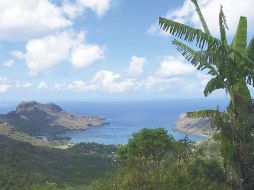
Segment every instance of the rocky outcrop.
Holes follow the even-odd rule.
[[[23,102],[17,106],[16,110],[9,113],[5,115],[0,115],[0,122],[7,124],[16,130],[17,130],[31,134],[54,134],[52,135],[64,133],[71,130],[83,130],[88,128],[91,126],[100,126],[105,124],[105,119],[97,117],[77,116],[71,114],[64,111],[61,107],[57,105],[52,103],[46,104],[41,104],[34,101],[28,102]]]
[[[195,118],[195,119],[187,117],[187,115],[188,114],[185,113],[181,114],[175,124],[174,130],[182,132],[188,134],[198,135],[209,136],[213,133],[213,130],[211,128],[210,122],[208,118]]]

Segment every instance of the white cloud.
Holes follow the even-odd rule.
[[[68,89],[70,90],[81,91],[85,91],[86,89],[86,85],[84,81],[80,80],[76,81],[71,82],[73,83],[68,84]]]
[[[44,81],[40,81],[38,85],[37,86],[37,87],[39,90],[48,89],[49,87],[48,83]]]
[[[86,45],[80,44],[80,45],[72,49],[71,62],[75,67],[80,68],[84,68],[89,66],[96,61],[104,58],[104,52],[102,48],[100,46],[96,45]]]
[[[232,36],[235,34],[238,23],[240,16],[246,16],[248,19],[248,23],[254,23],[254,16],[253,12],[254,2],[253,0],[244,0],[240,1],[232,0],[200,0],[199,3],[201,9],[209,28],[213,34],[217,36],[219,33],[219,26],[218,22],[220,6],[221,5],[223,6],[229,28],[228,35]],[[185,0],[184,4],[179,8],[175,10],[170,10],[165,16],[169,18],[181,23],[188,24],[192,25],[199,28],[202,28],[197,14],[192,4],[189,0]],[[157,22],[152,24],[150,28],[148,29],[148,33],[152,34],[165,35],[165,33],[159,27]],[[249,27],[249,32],[253,33],[254,29],[253,27]]]
[[[29,41],[26,46],[26,51],[25,58],[26,64],[32,75],[37,75],[38,73],[46,70],[52,66],[57,64],[63,61],[67,58],[69,54],[69,50],[72,45],[73,41],[68,33],[61,33],[63,34],[59,34],[52,36],[48,36],[44,38]]]
[[[68,1],[64,1],[63,5],[62,6],[63,13],[67,15],[70,19],[74,19],[78,16],[82,15],[83,9],[83,8],[72,2]]]
[[[55,30],[64,28],[71,25],[72,23],[71,21],[65,18],[60,8],[48,0],[10,0],[6,1],[0,1],[0,38],[3,40],[11,40],[9,41],[18,40],[22,40],[26,39],[47,33]]]
[[[54,89],[60,92],[62,92],[66,91],[66,83],[55,83],[54,85]]]
[[[165,89],[173,86],[175,88],[176,81],[178,84],[184,79],[182,78],[176,77],[168,78],[164,79],[166,78],[161,78],[157,76],[153,75],[152,75],[148,77],[147,77],[145,81],[144,86],[147,89],[153,89],[157,87],[157,88],[161,89],[161,91]]]
[[[238,23],[240,16],[245,16],[248,18],[248,22],[250,23],[254,23],[254,16],[253,12],[254,2],[253,0],[244,0],[240,1],[230,0],[215,0],[211,1],[203,0],[200,3],[202,11],[210,29],[213,34],[219,34],[219,26],[218,22],[220,5],[222,5],[224,9],[224,12],[226,16],[228,25],[230,30],[229,31],[230,36],[235,34]],[[199,22],[197,14],[196,13],[192,15],[192,22],[196,25],[197,25],[201,22]],[[249,27],[249,31],[254,32],[254,31],[253,27]]]
[[[51,35],[40,39],[31,40],[27,43],[26,48],[26,52],[24,56],[27,68],[30,70],[30,74],[36,75],[47,70],[53,66],[58,64],[69,60],[69,57],[71,57],[71,63],[75,66],[81,68],[87,67],[92,64],[96,61],[103,58],[104,54],[103,50],[99,45],[93,44],[87,44],[83,42],[85,37],[83,31],[78,34],[69,32],[65,32],[59,33],[55,35]]]
[[[9,61],[5,61],[3,64],[3,66],[10,67],[13,65],[14,61],[15,60],[7,60]]]
[[[110,0],[77,0],[78,4],[84,7],[85,8],[89,8],[96,12],[98,16],[102,16],[109,10],[110,6]]]
[[[66,0],[62,7],[64,13],[68,15],[70,18],[74,18],[81,15],[84,12],[88,9],[90,9],[94,11],[100,17],[104,15],[110,8],[110,0],[76,0],[75,2],[67,1]]]
[[[0,77],[0,93],[4,93],[8,91],[11,87],[11,86],[8,81],[8,79],[4,77]]]
[[[161,29],[158,22],[153,23],[149,28],[148,27],[147,34],[153,35],[166,36],[170,36],[170,34]]]
[[[131,59],[130,66],[129,64],[128,72],[127,72],[129,76],[137,76],[142,74],[143,72],[143,67],[146,61],[146,58],[144,57],[132,56]]]
[[[0,40],[11,41],[24,41],[28,40],[32,38],[36,38],[51,34],[54,32],[64,29],[73,25],[76,17],[82,15],[88,9],[92,10],[100,17],[104,15],[110,8],[110,0],[75,0],[74,2],[71,0],[67,0],[63,1],[60,5],[55,3],[51,0],[10,0],[6,1],[2,0],[0,3]]]
[[[8,91],[9,90],[11,86],[7,84],[0,84],[0,93],[4,93]]]
[[[190,64],[183,64],[184,60],[178,57],[173,57],[169,56],[163,58],[158,69],[153,73],[145,77],[138,77],[137,79],[137,74],[142,74],[143,70],[143,65],[146,60],[144,57],[138,57],[132,56],[131,63],[128,69],[128,75],[120,75],[120,74],[105,70],[97,72],[92,79],[90,83],[86,83],[82,81],[77,81],[75,86],[73,83],[68,85],[68,89],[80,89],[83,91],[98,91],[103,90],[107,92],[114,93],[121,93],[129,91],[137,91],[147,89],[145,90],[161,91],[172,90],[180,92],[189,92],[196,89],[190,87],[190,84],[195,83],[195,80],[198,80],[197,85],[194,87],[199,87],[203,80],[207,80],[207,75],[200,73],[196,72],[194,67]]]
[[[24,88],[28,88],[32,86],[32,83],[27,82],[27,83],[22,84],[22,85]]]
[[[128,90],[135,85],[134,81],[131,79],[121,79],[121,76],[112,72],[108,71],[100,71],[96,73],[92,80],[92,84],[96,85],[97,89],[101,89],[107,91],[111,93],[120,93],[124,92]]]
[[[20,81],[16,81],[16,87],[19,88],[29,88],[33,86],[33,84],[29,82],[24,82],[24,83]]]
[[[192,16],[195,12],[195,9],[191,1],[187,0],[188,1],[185,1],[182,7],[172,12],[173,11],[169,11],[166,16],[166,17],[171,18],[177,22],[179,22],[185,24],[189,21],[191,20]]]
[[[195,70],[195,69],[192,65],[183,63],[184,62],[183,59],[179,58],[171,57],[165,57],[160,64],[160,68],[156,71],[155,75],[156,75],[162,78],[168,77],[172,77],[180,75],[193,73]]]

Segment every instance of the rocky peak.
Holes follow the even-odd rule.
[[[59,106],[55,104],[51,103],[47,104],[41,104],[35,101],[29,101],[27,102],[23,102],[18,105],[16,109],[16,113],[21,113],[35,111],[41,111],[45,112],[58,113],[63,111],[63,109]]]
[[[38,103],[34,101],[30,101],[26,102],[25,101],[21,102],[16,108],[16,111],[17,113],[25,111],[29,111],[30,109],[30,112],[32,108],[33,109],[37,104],[38,106]]]
[[[49,104],[44,105],[47,106],[49,110],[53,111],[54,112],[62,112],[63,110],[61,107],[53,103],[49,103]]]

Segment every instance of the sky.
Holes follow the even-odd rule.
[[[162,16],[198,28],[202,28],[193,6],[189,0],[180,0],[174,1],[162,0],[49,0],[0,0],[0,101],[19,100],[46,100],[51,101],[58,100],[83,101],[138,100],[148,100],[178,98],[203,98],[203,90],[210,77],[205,73],[199,72],[190,64],[186,62],[171,44],[173,37],[163,32],[158,25],[158,18]],[[254,23],[254,0],[200,0],[199,3],[212,34],[218,37],[218,16],[220,5],[223,5],[229,28],[228,39],[232,40],[240,16],[248,16],[248,23]],[[219,91],[211,95],[211,98],[226,97],[225,92]],[[249,41],[254,34],[254,27],[249,27],[248,35]]]

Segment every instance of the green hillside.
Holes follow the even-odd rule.
[[[93,144],[81,144],[66,150],[53,149],[51,148],[34,146],[28,143],[13,140],[5,136],[0,136],[0,182],[1,190],[28,189],[28,186],[35,184],[55,183],[61,186],[67,185],[76,186],[83,184],[87,184],[93,180],[101,176],[111,169],[113,165],[114,153],[117,149],[112,146],[108,146]]]

